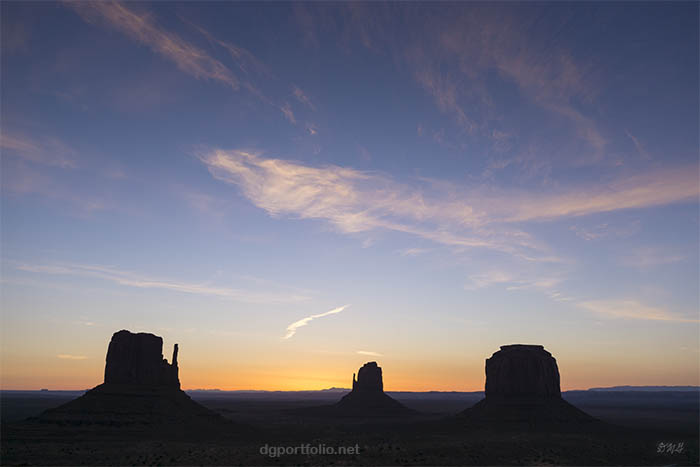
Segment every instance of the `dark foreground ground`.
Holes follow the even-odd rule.
[[[417,413],[400,418],[324,417],[308,415],[304,408],[333,403],[339,399],[343,392],[257,393],[191,392],[192,398],[227,419],[212,429],[185,426],[60,426],[26,419],[79,396],[81,392],[6,392],[0,396],[2,421],[2,465],[385,465],[698,465],[699,392],[695,391],[661,391],[657,392],[625,391],[574,391],[563,394],[566,400],[606,423],[588,427],[534,427],[501,428],[470,425],[454,415],[482,399],[483,393],[389,393]],[[306,455],[303,450],[359,447],[359,453]],[[277,447],[293,450],[296,446],[298,452],[272,456]]]

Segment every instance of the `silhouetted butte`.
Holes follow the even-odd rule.
[[[556,359],[540,345],[515,344],[502,346],[486,362],[485,398],[461,414],[470,421],[479,424],[493,424],[497,425],[508,424],[539,426],[588,423],[597,420],[562,399],[560,387],[560,377]]]
[[[106,360],[104,380],[104,384],[119,384],[149,386],[156,386],[180,388],[177,359],[178,349],[178,344],[174,344],[172,363],[163,358],[162,351],[163,342],[161,337],[148,333],[132,333],[126,330],[121,330],[113,335],[109,345]]]
[[[161,337],[148,333],[132,333],[126,330],[122,330],[113,334],[108,349],[103,383],[88,391],[80,397],[54,409],[46,411],[38,417],[40,421],[74,424],[124,425],[137,423],[144,425],[221,421],[220,416],[195,402],[180,388],[178,362],[177,364],[178,344],[174,346],[172,364],[163,358],[162,351],[163,342]]]
[[[383,384],[382,369],[378,366],[376,362],[368,362],[359,369],[356,380],[353,373],[353,382],[352,391],[344,396],[335,406],[338,410],[360,414],[390,414],[403,412],[407,412],[410,410],[383,392]]]

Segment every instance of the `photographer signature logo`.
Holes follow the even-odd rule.
[[[656,453],[669,454],[679,454],[683,452],[684,448],[684,442],[673,443],[669,442],[668,443],[664,442],[658,442]]]

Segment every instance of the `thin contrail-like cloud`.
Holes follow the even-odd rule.
[[[61,359],[76,360],[83,360],[88,358],[85,356],[79,355],[63,354],[59,354],[58,353],[57,358]]]
[[[384,355],[382,354],[377,352],[361,350],[356,351],[357,354],[368,356],[374,356],[379,357]]]
[[[326,312],[318,314],[312,315],[297,321],[291,324],[287,327],[287,331],[283,339],[288,339],[295,335],[298,328],[305,326],[311,321],[315,319],[342,312],[345,309],[350,306],[349,304],[347,305],[341,306]]]
[[[288,303],[309,300],[307,296],[299,294],[283,294],[252,291],[227,287],[209,285],[202,283],[194,283],[147,277],[128,271],[124,271],[111,267],[96,265],[64,264],[54,265],[33,265],[21,264],[16,268],[23,271],[45,274],[58,275],[68,275],[82,277],[91,277],[106,280],[127,287],[147,289],[159,289],[177,292],[225,298],[248,303]]]

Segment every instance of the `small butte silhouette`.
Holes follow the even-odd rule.
[[[368,362],[363,365],[356,374],[353,374],[352,390],[344,396],[335,404],[298,409],[293,411],[298,414],[322,417],[362,418],[380,418],[385,417],[390,418],[411,415],[416,415],[415,411],[408,408],[385,393],[383,389],[383,381],[382,368],[375,362]]]
[[[335,406],[339,411],[360,414],[395,414],[412,412],[400,403],[386,394],[383,389],[383,382],[382,369],[378,366],[376,362],[367,362],[358,371],[356,380],[354,373],[353,377],[352,391],[344,396]]]

